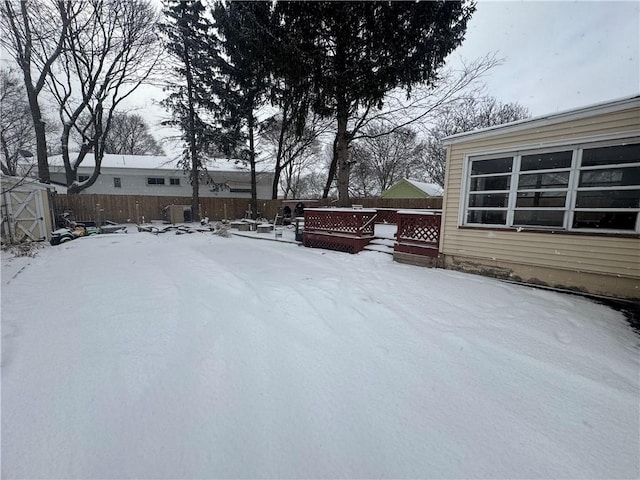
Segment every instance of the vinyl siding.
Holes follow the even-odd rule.
[[[384,192],[382,193],[381,197],[384,198],[426,198],[429,196],[414,186],[404,181],[402,181],[392,186]]]
[[[100,175],[94,184],[81,193],[86,194],[127,195],[138,195],[183,197],[189,197],[193,194],[189,176],[179,169],[151,169],[102,167]],[[211,176],[216,182],[227,183],[234,189],[251,189],[250,172],[226,171],[212,171]],[[257,173],[257,198],[261,200],[271,198],[272,192],[273,173],[269,172]],[[250,192],[212,191],[209,185],[201,183],[199,189],[200,197],[241,198],[251,198]],[[56,182],[65,183],[65,175],[62,167],[54,167],[51,172],[51,179]],[[165,179],[165,185],[147,185],[147,177],[161,177]],[[81,167],[77,170],[79,174],[89,175],[93,173],[93,167]],[[177,178],[181,181],[179,185],[170,185],[170,178]],[[121,187],[114,187],[114,178],[121,178]]]
[[[623,136],[640,137],[640,109],[636,106],[621,111],[597,115],[550,125],[536,125],[533,121],[530,129],[501,134],[499,129],[475,139],[471,136],[448,145],[446,190],[443,205],[443,229],[440,248],[443,254],[490,261],[502,261],[528,265],[635,278],[640,278],[640,240],[636,237],[558,233],[546,233],[493,229],[459,228],[458,223],[460,207],[464,156],[508,150],[516,151],[534,148],[542,148],[558,143],[572,146],[590,141]]]

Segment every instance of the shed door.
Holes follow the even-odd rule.
[[[30,239],[36,241],[46,239],[46,225],[44,217],[44,210],[41,190],[26,191],[14,190],[9,193],[8,204],[10,223],[12,223],[15,240],[18,241],[25,239]]]

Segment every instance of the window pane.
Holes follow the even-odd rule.
[[[469,211],[467,217],[467,223],[493,224],[493,225],[497,224],[506,225],[506,211],[497,211],[493,210],[487,211],[484,210],[480,211],[477,210],[473,211]]]
[[[566,192],[552,192],[544,191],[542,192],[520,192],[517,196],[516,207],[564,207],[565,205]]]
[[[562,227],[564,219],[564,211],[548,211],[518,210],[514,212],[514,225],[552,226]]]
[[[575,212],[573,226],[573,228],[596,228],[620,230],[634,230],[638,213],[636,212]]]
[[[115,177],[113,178],[114,182],[114,187],[117,188],[121,188],[121,178],[117,177]]]
[[[579,186],[582,187],[613,186],[619,186],[640,185],[640,167],[623,168],[600,170],[591,170],[581,171]]]
[[[509,190],[511,176],[510,175],[506,176],[486,177],[477,177],[471,179],[471,191],[503,190]]]
[[[569,180],[569,176],[570,172],[566,171],[564,172],[556,172],[536,174],[524,174],[519,176],[519,189],[529,189],[552,188],[558,188],[567,187]]]
[[[640,144],[633,144],[629,145],[605,147],[591,149],[584,149],[582,157],[582,166],[592,166],[614,164],[640,162]]]
[[[572,151],[566,151],[562,152],[557,152],[522,156],[521,161],[521,171],[534,170],[550,169],[567,168],[571,168]]]
[[[506,157],[502,158],[483,160],[474,160],[472,163],[472,175],[498,173],[506,173],[512,171],[513,157]]]
[[[576,206],[578,208],[640,208],[640,190],[600,190],[598,191],[580,191],[577,193]]]
[[[506,207],[508,203],[508,194],[504,193],[499,194],[471,194],[469,197],[469,207]]]

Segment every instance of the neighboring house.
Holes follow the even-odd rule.
[[[403,198],[401,199],[416,198],[442,197],[443,193],[442,187],[436,184],[426,183],[408,179],[402,179],[390,187],[381,194],[381,198]]]
[[[640,95],[624,99],[453,136],[446,138],[447,164],[440,251],[445,267],[533,283],[587,292],[592,294],[632,299],[640,299]]]
[[[50,237],[54,228],[48,193],[49,185],[41,184],[28,178],[0,175],[2,190],[0,197],[1,227],[1,235],[3,243],[17,243],[23,241],[34,241],[45,240]]]
[[[166,156],[122,155],[106,154],[101,163],[101,172],[95,184],[80,193],[84,194],[178,196],[190,197],[192,193],[189,174],[175,166],[176,161]],[[249,170],[224,159],[213,160],[207,162],[207,174],[201,182],[199,192],[201,197],[251,198],[251,183]],[[258,172],[257,177],[257,199],[271,199],[274,172]],[[67,184],[61,155],[49,157],[51,182],[62,184]],[[86,181],[93,172],[95,163],[93,154],[88,154],[78,169],[78,182]]]

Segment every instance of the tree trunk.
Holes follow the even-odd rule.
[[[248,121],[249,149],[249,157],[251,173],[251,218],[255,220],[257,217],[257,191],[256,170],[256,166],[254,144],[254,124],[253,109],[250,110]]]
[[[44,122],[42,119],[41,112],[38,101],[38,95],[33,86],[30,72],[24,68],[25,85],[27,92],[27,96],[32,117],[36,142],[36,153],[38,169],[38,178],[41,183],[50,183],[50,175],[47,154],[47,149],[46,130]]]
[[[336,174],[337,166],[337,134],[333,141],[332,150],[332,160],[330,165],[327,179],[323,193],[322,198],[327,199],[334,179]]]
[[[39,106],[37,109],[38,121],[34,123],[34,127],[36,138],[38,170],[38,177],[40,182],[50,184],[50,174],[48,160],[46,138],[46,131],[44,122],[42,121]]]
[[[285,136],[288,126],[287,110],[288,109],[286,104],[282,109],[282,119],[278,139],[278,146],[276,156],[276,163],[274,171],[274,176],[272,188],[272,199],[277,199],[278,195],[280,176],[283,168],[282,163],[283,152],[284,148]]]
[[[188,47],[186,40],[183,38],[184,51],[185,75],[187,84],[188,106],[188,137],[189,149],[191,160],[191,178],[192,188],[191,211],[191,221],[200,221],[199,202],[199,175],[200,163],[198,159],[195,125],[195,114],[193,84],[193,77],[191,69],[191,64]]]
[[[272,186],[272,199],[275,199],[274,200],[278,198],[279,182],[280,177],[282,172],[282,168],[280,167],[279,162],[277,162],[274,169],[274,180]],[[285,199],[286,197],[286,192],[285,194]]]
[[[337,118],[338,125],[336,137],[336,153],[335,158],[337,165],[338,207],[346,207],[350,205],[349,192],[349,173],[350,168],[348,154],[348,135],[347,131],[348,111],[344,102],[338,102]]]

